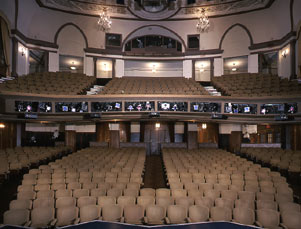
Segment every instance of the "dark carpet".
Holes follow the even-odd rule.
[[[165,176],[164,174],[162,157],[159,155],[151,155],[146,157],[146,163],[144,179],[144,188],[155,188],[153,189],[162,188],[166,188]]]

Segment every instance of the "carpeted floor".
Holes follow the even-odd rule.
[[[152,155],[146,157],[146,163],[144,179],[144,187],[147,188],[155,188],[153,189],[162,188],[166,188],[166,184],[164,174],[162,157],[159,155]]]

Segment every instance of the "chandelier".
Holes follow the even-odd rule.
[[[203,32],[207,31],[209,29],[210,25],[209,19],[206,13],[204,7],[201,11],[200,16],[198,20],[198,22],[196,26],[198,31]]]
[[[107,14],[107,10],[104,8],[100,13],[99,15],[98,24],[101,30],[105,32],[106,31],[110,30],[112,23],[112,22],[109,15]]]

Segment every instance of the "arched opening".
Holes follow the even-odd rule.
[[[10,32],[8,24],[4,18],[0,15],[0,76],[9,76],[10,74]]]
[[[79,27],[72,23],[69,23],[62,26],[57,32],[55,36],[55,42],[59,47],[59,70],[62,71],[77,73],[83,73],[84,59],[83,60],[84,54],[84,48],[87,48],[88,46],[87,38],[83,32]]]

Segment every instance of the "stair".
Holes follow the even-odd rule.
[[[93,88],[92,86],[88,92],[87,90],[87,95],[95,95],[100,93],[98,92],[101,92],[103,90],[104,86],[97,85],[93,85]]]
[[[208,91],[210,95],[215,96],[221,96],[221,92],[219,92],[212,86],[206,86],[204,87],[206,91]]]

